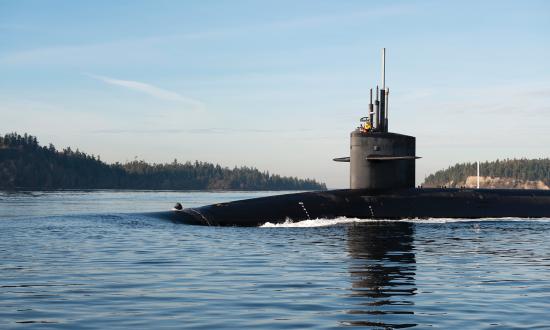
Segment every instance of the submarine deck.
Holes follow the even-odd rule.
[[[258,226],[267,222],[280,223],[288,220],[299,221],[310,219],[344,217],[366,219],[454,218],[493,218],[512,217],[531,218],[550,217],[550,190],[488,189],[436,188],[412,188],[395,190],[345,189],[295,193],[248,199],[174,211],[171,217],[172,221],[201,225],[240,226]]]

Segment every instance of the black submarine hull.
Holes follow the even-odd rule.
[[[428,188],[412,188],[410,189],[376,190],[368,189],[350,189],[295,193],[235,201],[173,211],[170,217],[171,221],[197,225],[222,226],[257,226],[267,223],[282,223],[289,220],[296,222],[304,220],[321,218],[328,219],[343,217],[365,219],[391,219],[395,220],[421,218],[501,218],[505,217],[536,218],[550,217],[550,191],[542,190],[492,189],[450,189]]]

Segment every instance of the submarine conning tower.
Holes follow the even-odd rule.
[[[415,159],[420,158],[415,155],[415,137],[388,132],[388,100],[389,90],[385,85],[385,47],[382,51],[382,85],[380,89],[377,85],[375,92],[375,99],[373,103],[373,89],[370,90],[370,99],[368,116],[360,119],[361,125],[350,134],[350,157],[334,158],[335,161],[350,162],[350,189],[392,189],[413,188],[415,184]]]

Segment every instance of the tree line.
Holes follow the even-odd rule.
[[[542,180],[546,185],[550,185],[550,159],[545,158],[539,159],[506,159],[480,163],[480,176],[491,177],[511,178],[516,179],[533,181]],[[426,177],[425,181],[423,185],[430,186],[439,186],[448,185],[452,182],[456,185],[460,185],[464,183],[468,176],[477,176],[477,163],[460,163],[443,170],[438,171]]]
[[[299,179],[295,177],[286,177],[261,171],[252,167],[236,167],[232,169],[215,164],[199,161],[182,163],[175,160],[171,163],[162,164],[150,163],[138,160],[122,163],[107,164],[97,156],[68,148],[58,151],[54,145],[41,146],[34,135],[11,133],[0,137],[0,189],[159,189],[184,190],[325,190],[326,185],[311,179]]]

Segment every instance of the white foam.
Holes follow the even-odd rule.
[[[318,219],[306,220],[295,222],[288,218],[284,223],[279,223],[273,224],[275,223],[268,222],[259,227],[269,228],[278,227],[319,227],[332,226],[342,224],[352,223],[359,222],[368,222],[373,220],[353,218],[339,217],[340,218],[328,219]]]
[[[405,222],[416,223],[439,224],[449,223],[470,222],[482,222],[501,221],[505,222],[510,221],[523,221],[546,222],[550,222],[550,218],[483,218],[477,219],[455,218],[438,218],[414,219],[416,218],[395,220],[396,219],[363,219],[355,218],[340,217],[332,219],[327,219],[325,218],[299,221],[295,222],[289,218],[283,223],[275,223],[267,222],[259,227],[266,228],[287,228],[285,227],[296,228],[323,227],[354,223],[390,222]]]
[[[411,222],[416,223],[435,223],[433,224],[442,223],[446,223],[469,222],[492,222],[496,221],[509,222],[523,222],[527,221],[540,222],[550,222],[550,218],[523,218],[505,217],[500,218],[480,218],[476,219],[468,218],[438,218],[416,219],[404,219],[403,221]]]

